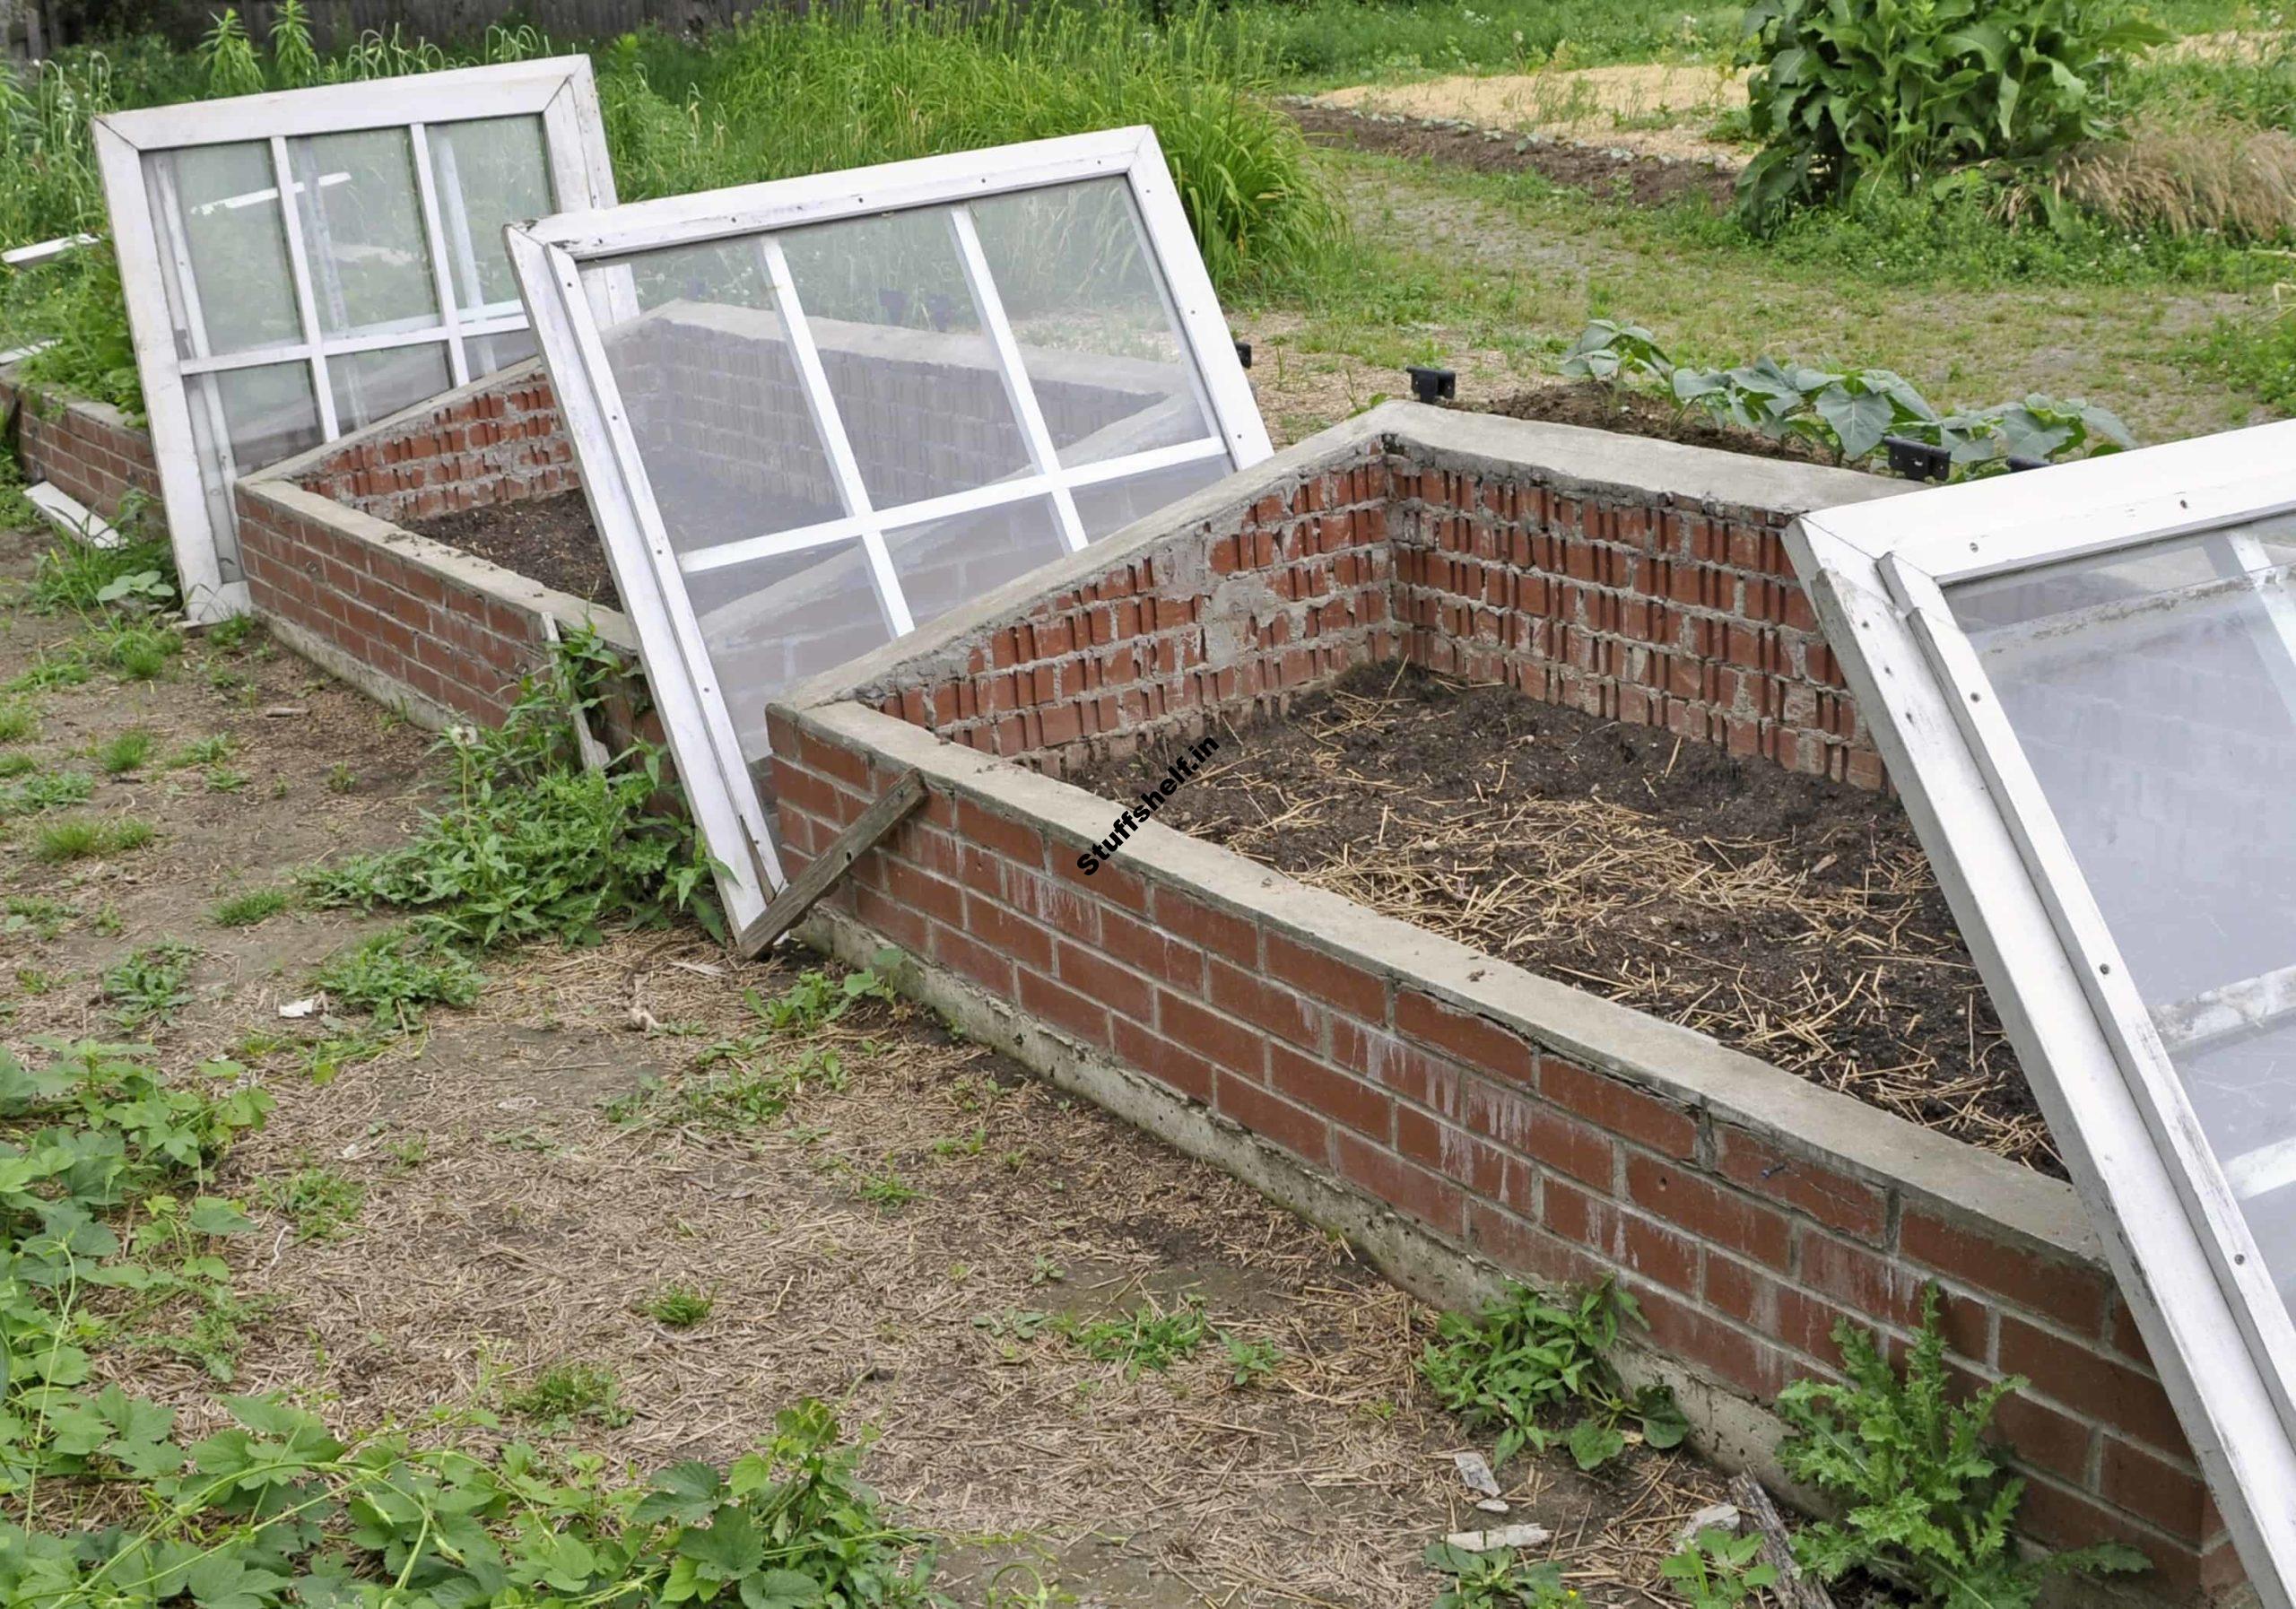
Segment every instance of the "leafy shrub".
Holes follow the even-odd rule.
[[[1582,1469],[1595,1469],[1625,1450],[1624,1424],[1636,1422],[1646,1444],[1661,1449],[1679,1445],[1689,1429],[1668,1388],[1656,1384],[1628,1391],[1609,1358],[1622,1320],[1645,1323],[1632,1296],[1607,1280],[1577,1295],[1551,1298],[1523,1286],[1487,1307],[1478,1321],[1446,1313],[1439,1322],[1439,1343],[1429,1345],[1419,1367],[1440,1402],[1472,1430],[1498,1431],[1492,1462],[1502,1465],[1523,1447],[1541,1452],[1560,1439]],[[1559,1436],[1544,1421],[1571,1417],[1570,1429]]]
[[[1909,382],[1892,370],[1828,371],[1764,357],[1730,369],[1694,369],[1674,364],[1647,328],[1601,318],[1588,325],[1562,361],[1564,375],[1601,380],[1641,379],[1663,386],[1678,406],[1698,408],[1718,421],[1776,439],[1808,440],[1843,463],[1874,457],[1892,434],[1948,449],[1955,470],[1973,474],[2007,469],[2011,457],[2048,460],[2106,454],[2135,445],[2126,428],[2111,411],[2075,399],[2062,402],[2039,394],[1991,408],[1941,413]]]
[[[1900,1379],[1874,1335],[1842,1320],[1832,1331],[1849,1384],[1800,1381],[1780,1393],[1778,1410],[1796,1433],[1778,1449],[1786,1472],[1839,1501],[1842,1518],[1808,1526],[1796,1537],[1800,1562],[1828,1581],[1861,1569],[1906,1587],[1926,1609],[2027,1609],[2050,1577],[2139,1571],[2148,1567],[2142,1554],[2122,1544],[2103,1544],[2029,1561],[2021,1555],[2010,1534],[2025,1483],[2004,1474],[1985,1438],[1999,1402],[2029,1384],[2021,1377],[2005,1377],[1959,1405],[1945,1365],[1937,1289],[1925,1291],[1922,1327]]]
[[[1756,67],[1749,82],[1751,131],[1765,145],[1739,180],[1740,207],[1752,220],[1769,220],[1795,204],[1832,202],[1867,182],[1909,191],[1935,187],[1979,163],[2038,164],[2112,130],[2111,76],[2128,54],[2170,37],[2151,23],[2122,16],[2105,0],[1754,0],[1746,12],[1744,60]]]
[[[711,865],[688,822],[654,808],[665,787],[665,757],[652,745],[637,744],[602,773],[584,769],[569,719],[570,709],[588,719],[622,664],[593,634],[572,631],[544,671],[529,677],[499,731],[451,733],[446,742],[457,772],[457,802],[453,809],[426,818],[413,842],[304,873],[305,888],[322,906],[390,907],[413,912],[411,926],[426,938],[482,947],[547,936],[570,944],[596,943],[608,925],[657,926],[680,910],[692,912],[714,935],[724,936],[710,881]]]

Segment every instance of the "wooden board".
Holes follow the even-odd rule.
[[[926,793],[919,772],[912,768],[904,773],[824,850],[798,873],[773,900],[763,913],[737,935],[735,947],[744,959],[753,958],[787,933],[860,857],[879,841],[921,804]]]

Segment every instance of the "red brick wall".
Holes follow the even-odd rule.
[[[1869,788],[1887,785],[1882,764],[1781,546],[1785,513],[1722,512],[1652,494],[1599,497],[1561,489],[1535,466],[1474,473],[1418,462],[1408,450],[1378,444],[1367,456],[1309,474],[1222,523],[1192,526],[1083,587],[1037,602],[956,661],[945,654],[905,665],[857,695],[954,741],[1062,775],[1091,757],[1198,730],[1214,710],[1232,720],[1364,660],[1402,656],[1443,673],[1514,685],[1529,696],[1692,738]],[[1229,663],[1208,659],[1207,622],[1234,622],[1250,616],[1252,649]],[[1266,586],[1223,597],[1221,579],[1258,575]]]
[[[1663,726],[1683,736],[1869,788],[1884,785],[1882,765],[1781,544],[1786,513],[1713,512],[1658,499],[1598,499],[1566,494],[1526,474],[1492,475],[1399,465],[1395,471],[1396,614],[1406,625],[1405,655],[1418,664],[1480,681],[1509,683],[1532,697],[1632,724]]]
[[[1516,1023],[1463,1009],[1421,982],[1407,963],[1344,947],[1239,905],[1236,878],[1214,891],[1118,860],[1087,877],[1077,870],[1082,837],[966,786],[935,790],[924,809],[855,865],[831,901],[893,943],[1279,1148],[1304,1166],[1389,1206],[1446,1241],[1540,1282],[1619,1278],[1644,1306],[1655,1346],[1737,1394],[1765,1403],[1795,1379],[1829,1374],[1839,1361],[1830,1331],[1842,1318],[1903,1339],[1917,1321],[1922,1287],[1939,1283],[1956,1366],[1971,1379],[2023,1372],[2036,1384],[2003,1408],[1999,1422],[2031,1481],[2022,1514],[2028,1535],[2052,1546],[2120,1537],[2154,1561],[2153,1590],[2181,1601],[2239,1575],[2175,1418],[2109,1275],[2100,1266],[1704,1103],[1571,1061]],[[779,831],[793,870],[818,851],[904,768],[775,711]]]
[[[479,388],[448,394],[431,409],[389,430],[355,434],[303,465],[291,478],[308,490],[394,523],[422,519],[483,505],[545,497],[579,486],[570,442],[561,428],[547,377],[535,368],[517,368]]]
[[[152,442],[147,432],[129,424],[111,409],[19,385],[0,375],[0,412],[17,406],[20,463],[27,482],[48,481],[95,513],[117,521],[133,493],[140,501],[139,535],[164,539],[166,526]]]
[[[547,651],[541,618],[385,544],[300,513],[266,492],[259,481],[237,488],[242,561],[254,604],[260,614],[294,626],[440,707],[491,726],[500,721],[515,698],[518,681]]]
[[[981,752],[1028,760],[1057,774],[1073,762],[1202,732],[1214,714],[1232,719],[1271,708],[1355,665],[1394,657],[1400,639],[1390,616],[1389,468],[1380,454],[1314,473],[1262,498],[1221,526],[1192,526],[1074,587],[1041,600],[958,656],[934,659],[929,670],[874,692],[881,708]]]

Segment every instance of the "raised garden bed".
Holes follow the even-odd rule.
[[[619,596],[583,493],[578,489],[539,499],[486,504],[455,513],[410,520],[407,528],[534,579],[572,596],[619,608]]]
[[[2060,1172],[2048,1134],[1909,824],[1891,798],[1733,757],[1709,745],[1397,665],[1367,665],[1299,700],[1286,717],[1250,724],[1159,812],[1159,820],[1384,913],[1423,926],[1500,958],[1684,1025],[1825,1086],[2046,1171]],[[1170,756],[1149,749],[1076,779],[1117,800],[1156,784]]]

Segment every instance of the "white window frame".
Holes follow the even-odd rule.
[[[527,328],[523,309],[509,305],[475,322],[464,316],[448,258],[429,156],[427,129],[443,125],[517,116],[541,117],[553,194],[562,210],[610,206],[617,199],[589,58],[570,56],[112,113],[94,119],[93,136],[109,213],[166,515],[189,618],[203,624],[246,611],[249,601],[245,581],[224,581],[192,422],[189,378],[201,373],[293,361],[309,365],[323,441],[341,436],[326,367],[328,357],[400,346],[446,345],[452,387],[474,378],[465,343]],[[411,141],[419,207],[425,226],[440,314],[438,323],[404,331],[328,337],[317,322],[301,220],[291,204],[280,207],[302,338],[299,341],[220,357],[180,357],[161,265],[165,222],[154,217],[145,184],[144,158],[170,150],[268,141],[283,195],[292,193],[286,144],[297,138],[370,130],[406,131]],[[259,466],[235,465],[218,420],[216,467],[225,484]]]
[[[2205,1140],[2152,1014],[2146,1009],[1974,648],[1946,606],[1949,585],[2241,524],[2296,507],[2296,422],[2286,422],[1813,513],[1790,526],[1786,542],[1952,908],[2256,1587],[2272,1609],[2296,1605],[2296,1333],[2248,1231],[2226,1173],[2248,1159],[2220,1160]],[[2289,1003],[2281,971],[2203,997],[2234,995],[2274,1014]],[[2248,570],[2262,562],[2251,538],[2228,534]],[[2296,657],[2296,631],[2280,629]],[[2197,1020],[2185,1040],[2208,1035]]]
[[[883,543],[885,526],[1050,496],[1066,548],[1084,547],[1072,489],[1219,455],[1238,469],[1265,460],[1273,449],[1154,132],[1144,126],[632,204],[590,216],[566,214],[507,230],[513,265],[580,465],[583,485],[640,651],[685,791],[709,850],[723,867],[718,884],[734,930],[746,930],[785,880],[768,822],[683,580],[687,572],[857,536],[896,638],[912,627]],[[750,539],[681,562],[671,544],[600,337],[601,324],[631,316],[613,276],[586,291],[581,265],[604,257],[757,236],[813,416],[849,514],[834,521]],[[900,508],[892,520],[869,500],[776,237],[795,228],[950,203],[961,260],[1000,362],[1034,469],[1028,474]],[[1001,195],[1111,177],[1127,180],[1173,315],[1197,371],[1213,439],[1061,468],[962,203]]]

